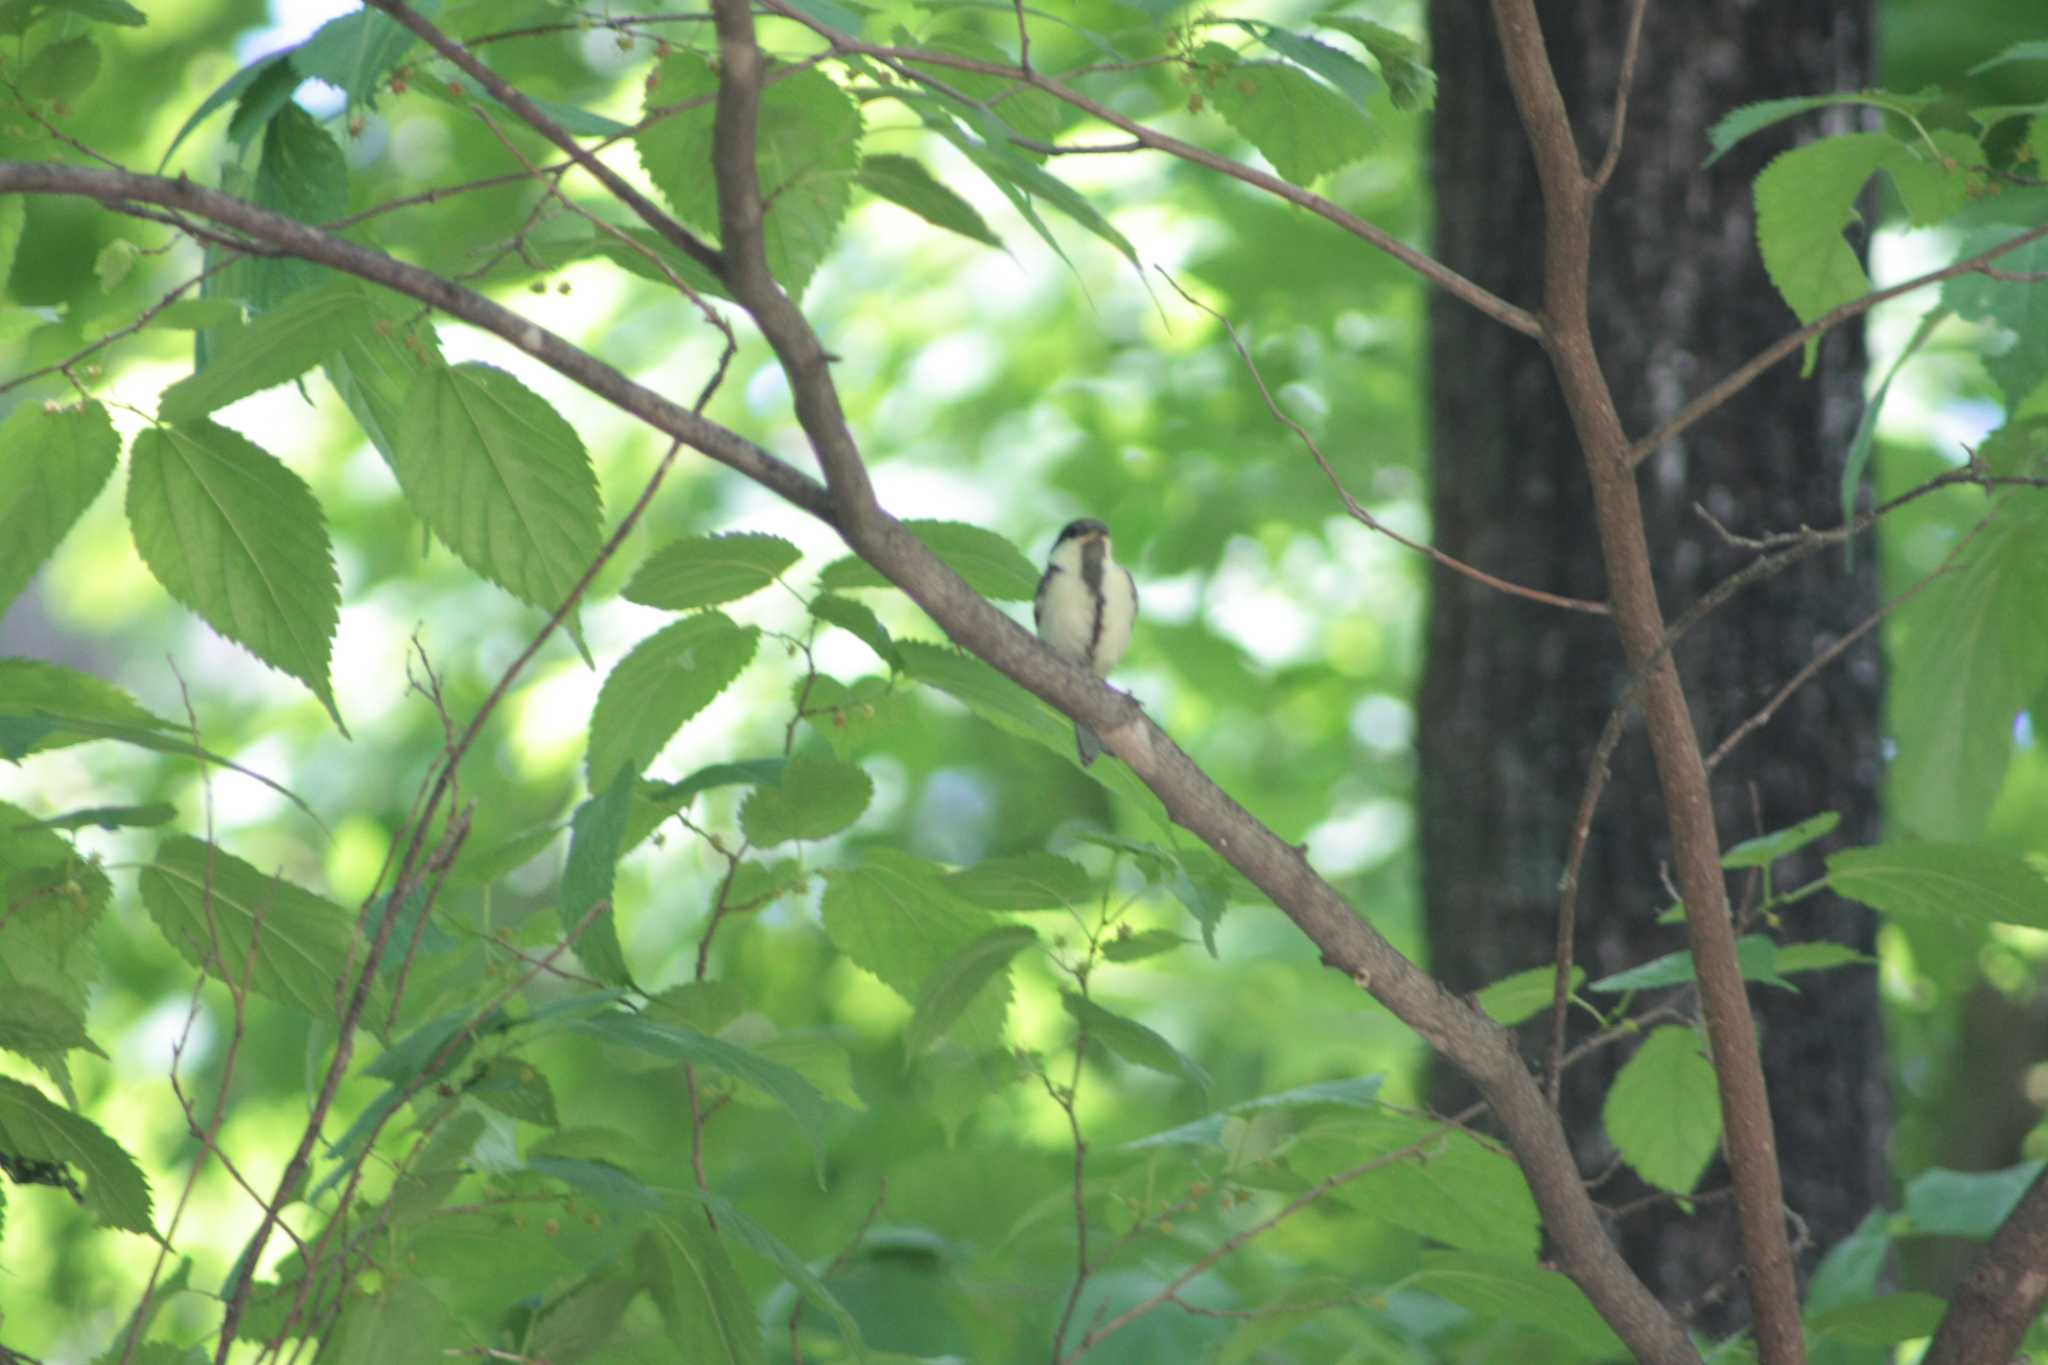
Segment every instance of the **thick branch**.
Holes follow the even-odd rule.
[[[1585,173],[1532,0],[1493,0],[1493,11],[1517,107],[1536,160],[1544,201],[1544,314],[1547,346],[1589,468],[1613,610],[1628,665],[1641,681],[1642,705],[1670,827],[1723,1109],[1725,1142],[1735,1186],[1749,1290],[1762,1360],[1768,1365],[1790,1365],[1805,1360],[1794,1268],[1785,1233],[1782,1186],[1754,1025],[1737,957],[1707,773],[1676,664],[1663,647],[1665,632],[1627,440],[1593,344],[1587,305],[1594,185]]]
[[[0,161],[0,192],[44,193],[90,198],[124,213],[138,203],[157,204],[234,229],[276,250],[388,287],[488,331],[598,396],[828,522],[833,519],[825,489],[807,475],[741,437],[641,385],[566,340],[484,296],[433,273],[186,180],[51,164]]]
[[[1968,1365],[2017,1359],[2023,1339],[2048,1302],[2048,1169],[2044,1169],[1994,1236],[1957,1291],[1921,1365]]]

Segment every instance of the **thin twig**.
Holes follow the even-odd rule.
[[[1618,165],[1623,146],[1631,90],[1638,58],[1647,0],[1632,0],[1624,51],[1617,80],[1612,123],[1607,147],[1600,164],[1590,180],[1590,193],[1597,196],[1607,187]]]
[[[1297,437],[1310,452],[1352,518],[1406,548],[1422,554],[1446,568],[1504,593],[1558,608],[1604,616],[1610,611],[1606,603],[1562,596],[1512,583],[1465,563],[1431,545],[1409,539],[1384,524],[1352,496],[1313,436],[1279,406],[1250,352],[1235,326],[1220,312],[1190,295],[1173,275],[1160,266],[1154,268],[1185,301],[1218,321],[1253,378],[1270,414]]]

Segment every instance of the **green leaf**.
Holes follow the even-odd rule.
[[[1980,63],[1967,73],[1973,77],[2006,64],[2024,61],[2048,60],[2048,40],[2035,39],[2015,42],[1996,55]]]
[[[339,586],[322,510],[310,489],[294,472],[238,433],[204,420],[183,426],[150,428],[136,438],[131,455],[127,511],[137,550],[160,584],[217,631],[272,667],[303,682],[316,695],[345,735],[329,682],[330,650],[339,619]]]
[[[1616,1077],[1603,1104],[1603,1123],[1619,1154],[1649,1183],[1678,1194],[1690,1193],[1718,1149],[1722,1124],[1714,1066],[1703,1053],[1703,1040],[1690,1029],[1663,1026],[1648,1036]]]
[[[304,223],[320,225],[341,217],[348,209],[348,167],[341,149],[310,115],[287,100],[267,122],[251,198],[259,205]],[[325,267],[289,257],[250,259],[237,267],[248,281],[247,296],[261,309],[272,307],[299,290],[315,287],[333,277]]]
[[[1005,245],[971,204],[934,177],[922,162],[908,156],[876,152],[862,159],[856,179],[861,188],[918,216],[930,224],[999,250]]]
[[[67,408],[23,401],[0,427],[0,613],[18,596],[104,487],[118,460],[120,443],[104,408],[95,402]]]
[[[469,1333],[447,1306],[421,1280],[395,1279],[395,1270],[385,1273],[375,1293],[354,1292],[343,1297],[340,1316],[322,1342],[321,1359],[334,1365],[383,1365],[402,1360],[423,1361],[453,1358],[471,1345]]]
[[[0,1046],[25,1055],[66,1085],[62,1056],[73,1048],[99,1052],[86,1034],[87,1010],[98,973],[97,931],[112,895],[106,874],[63,837],[35,825],[21,809],[0,802],[0,917],[4,917],[4,951],[0,951]]]
[[[0,285],[4,285],[12,273],[22,235],[25,230],[27,195],[11,195],[0,199]]]
[[[1764,100],[1740,106],[1721,118],[1708,132],[1712,152],[1702,165],[1710,166],[1736,144],[1759,131],[1811,111],[1843,104],[1865,104],[1901,114],[1914,113],[1925,107],[1927,100],[1895,95],[1887,91],[1870,90]]]
[[[409,504],[462,561],[524,602],[551,612],[560,606],[601,549],[601,510],[597,484],[581,440],[553,406],[506,372],[480,363],[429,370],[415,383],[399,422],[393,463]]]
[[[818,70],[803,70],[776,80],[761,91],[758,112],[756,166],[764,217],[762,228],[768,267],[792,298],[797,298],[827,253],[849,206],[862,128],[861,110],[847,93]],[[647,115],[686,102],[699,102],[642,130],[635,138],[643,168],[683,221],[712,234],[719,228],[717,192],[711,164],[717,76],[706,59],[681,49],[662,62],[648,82]]]
[[[416,305],[387,291],[368,290],[379,324],[369,332],[350,340],[326,362],[325,373],[375,448],[396,473],[399,432],[408,399],[423,376],[445,368],[435,331],[420,315]]]
[[[243,322],[242,308],[230,298],[182,298],[157,314],[150,325],[178,330],[195,331],[238,328]]]
[[[1191,941],[1167,929],[1153,928],[1133,934],[1114,936],[1103,942],[1102,953],[1107,961],[1124,964],[1145,960],[1173,950]]]
[[[881,1358],[867,1352],[857,1321],[802,1258],[767,1229],[730,1202],[711,1194],[699,1195],[686,1191],[687,1197],[699,1198],[716,1213],[722,1233],[778,1268],[798,1292],[831,1317],[851,1349],[855,1361],[874,1361],[882,1365],[898,1357]]]
[[[1697,979],[1692,952],[1681,950],[1591,983],[1586,989],[1607,993],[1660,988],[1687,983]],[[1744,935],[1737,942],[1738,963],[1743,978],[1793,989],[1782,977],[1777,968],[1778,945],[1765,935]]]
[[[1228,1119],[1271,1110],[1289,1110],[1336,1106],[1374,1111],[1377,1096],[1386,1079],[1378,1074],[1312,1083],[1233,1104],[1204,1118],[1125,1143],[1118,1150],[1137,1151],[1176,1146],[1221,1146]]]
[[[1026,926],[1009,925],[994,929],[964,946],[924,978],[905,1037],[906,1062],[929,1050],[943,1038],[950,1027],[994,979],[1007,976],[1010,961],[1020,952],[1039,943],[1037,933]]]
[[[1072,860],[1047,853],[1030,853],[989,858],[943,877],[946,890],[965,901],[988,910],[1027,911],[1077,907],[1094,896],[1094,887],[1085,868]]]
[[[794,1070],[697,1030],[665,1024],[626,1012],[612,1011],[587,1019],[567,1021],[565,1030],[671,1061],[710,1067],[759,1088],[782,1105],[796,1122],[799,1133],[811,1147],[815,1158],[822,1160],[825,1123],[832,1117],[829,1103],[810,1082]]]
[[[797,547],[780,537],[756,533],[692,536],[672,542],[648,557],[621,594],[629,601],[667,610],[686,610],[738,600],[770,585],[801,558]]]
[[[1992,1172],[1961,1172],[1937,1168],[1925,1171],[1906,1182],[1904,1213],[1910,1221],[1908,1232],[1917,1235],[1948,1236],[1982,1239],[1992,1236],[2048,1164],[2036,1159]]]
[[[1550,1009],[1554,1000],[1556,981],[1556,965],[1551,964],[1519,972],[1491,983],[1476,994],[1475,1001],[1486,1014],[1505,1027],[1513,1027]],[[1572,967],[1570,989],[1575,993],[1584,983],[1586,975],[1583,967]]]
[[[545,1076],[529,1063],[514,1057],[502,1056],[485,1061],[463,1085],[463,1091],[491,1109],[516,1119],[549,1127],[559,1127],[559,1118],[552,1090]]]
[[[0,1077],[0,1150],[24,1160],[62,1163],[83,1175],[83,1202],[97,1224],[147,1235],[152,1232],[150,1191],[146,1178],[134,1159],[91,1120],[55,1105],[35,1089],[16,1080]]]
[[[243,397],[294,379],[372,330],[377,321],[363,288],[350,281],[342,281],[294,296],[237,331],[210,357],[206,368],[168,387],[159,400],[158,418],[166,422],[187,424]]]
[[[727,786],[778,782],[786,762],[780,757],[710,764],[676,783],[643,782],[631,814],[625,842],[628,849],[637,847],[662,823],[686,807],[701,792]]]
[[[413,33],[386,15],[367,9],[330,20],[290,54],[293,65],[304,77],[323,80],[343,91],[351,104],[371,104],[384,81],[396,69],[417,41]],[[438,0],[420,0],[411,7],[421,15],[432,16],[438,8]]]
[[[756,785],[740,808],[740,826],[751,845],[766,848],[792,840],[819,840],[849,828],[867,808],[873,796],[873,780],[856,764],[800,756],[789,761],[776,785]]]
[[[2015,409],[2048,377],[2048,283],[2023,283],[1996,279],[1974,272],[1948,281],[1943,287],[1942,303],[1964,318],[1991,324],[2013,337],[2008,348],[1985,356],[1984,367]],[[2048,241],[2036,241],[2007,253],[1995,263],[2000,270],[2035,276],[2048,268]],[[1970,234],[1957,252],[1959,259],[1983,253],[2003,243],[2014,234],[2009,227]]]
[[[30,59],[20,78],[21,90],[32,98],[67,103],[74,101],[97,77],[100,66],[100,54],[97,46],[88,37],[74,36],[49,43]]]
[[[598,903],[611,899],[617,862],[625,849],[624,839],[637,786],[635,772],[620,772],[602,793],[579,805],[571,820],[572,836],[561,884],[560,922],[565,935],[575,931]],[[572,950],[594,977],[609,985],[631,985],[632,979],[617,935],[615,906],[601,908],[575,942]]]
[[[30,753],[67,746],[100,737],[92,727],[110,725],[169,731],[175,727],[141,707],[125,690],[92,675],[37,660],[0,657],[0,757],[16,762]],[[66,721],[87,729],[66,729]]]
[[[1729,869],[1748,868],[1763,868],[1823,838],[1840,824],[1840,812],[1827,811],[1789,827],[1745,840],[1727,849],[1722,856],[1722,866]]]
[[[1303,186],[1370,153],[1375,145],[1370,122],[1353,105],[1292,65],[1270,62],[1245,62],[1221,44],[1207,43],[1196,53],[1208,76],[1203,88],[1208,100],[1236,132],[1252,143],[1284,179]]]
[[[1039,574],[1010,541],[991,530],[965,523],[935,520],[910,520],[903,524],[930,550],[981,595],[1000,601],[1026,601],[1035,595]],[[862,559],[849,555],[826,565],[817,582],[824,592],[894,586]]]
[[[1574,1282],[1565,1275],[1527,1263],[1468,1252],[1423,1251],[1421,1271],[1409,1278],[1408,1286],[1439,1295],[1484,1317],[1532,1327],[1561,1337],[1583,1356],[1599,1359],[1622,1358],[1629,1353]]]
[[[1542,1245],[1541,1218],[1528,1184],[1511,1158],[1493,1146],[1421,1116],[1383,1112],[1333,1117],[1318,1123],[1286,1145],[1285,1166],[1303,1181],[1314,1182],[1384,1157],[1386,1163],[1347,1182],[1338,1197],[1352,1207],[1448,1245],[1534,1261]]]
[[[700,1365],[765,1365],[762,1335],[752,1299],[732,1265],[717,1234],[711,1231],[700,1209],[689,1203],[673,1200],[672,1207],[653,1218],[637,1243],[640,1280],[646,1285],[668,1331],[665,1346],[675,1352],[672,1358]]]
[[[1875,964],[1878,959],[1842,944],[1824,940],[1818,940],[1780,946],[1776,955],[1776,967],[1779,973],[1788,975],[1800,972],[1832,969],[1839,966]]]
[[[1205,1070],[1160,1035],[1143,1024],[1112,1012],[1075,993],[1062,992],[1062,1003],[1089,1040],[1099,1043],[1127,1062],[1190,1082],[1206,1092],[1212,1083]]]
[[[1874,445],[1877,422],[1891,386],[1900,371],[1951,312],[1946,306],[1937,306],[1926,313],[1910,339],[1887,370],[1882,381],[1866,402],[1847,454],[1841,479],[1841,504],[1844,523],[1854,518],[1857,499]],[[1854,546],[1852,541],[1845,546],[1845,550]]]
[[[367,948],[347,911],[277,876],[268,875],[224,850],[185,835],[167,838],[138,876],[143,903],[171,945],[190,963],[227,984],[246,980],[249,991],[320,1019],[338,1020],[345,997],[363,963]],[[374,983],[364,1022],[381,1029],[389,992],[381,980]]]
[[[641,641],[609,674],[601,691],[591,720],[588,774],[592,789],[604,790],[621,776],[638,776],[655,758],[680,726],[711,703],[742,671],[754,655],[760,632],[754,627],[741,628],[720,612],[706,611],[684,618]]]
[[[109,830],[124,828],[152,827],[168,823],[177,817],[177,808],[169,803],[158,802],[141,805],[102,806],[83,808],[46,819],[30,822],[33,828],[76,829],[88,826]]]
[[[1811,1334],[1834,1341],[1867,1346],[1887,1346],[1933,1335],[1949,1307],[1946,1300],[1923,1292],[1906,1292],[1850,1303],[1810,1317],[1805,1324]]]
[[[1916,226],[1948,217],[1965,202],[1970,178],[1961,164],[1950,166],[1936,160],[1921,142],[1904,143],[1882,132],[1840,135],[1789,150],[1773,160],[1755,181],[1756,231],[1768,275],[1803,324],[1869,292],[1872,286],[1855,251],[1843,237],[1843,227],[1858,218],[1855,202],[1870,177],[1881,168],[1890,174]],[[1959,135],[1935,138],[1942,156],[1958,160],[1963,155]],[[1818,339],[1807,343],[1809,369]]]
[[[1370,69],[1349,54],[1311,37],[1269,24],[1233,19],[1236,26],[1264,44],[1269,50],[1319,77],[1343,96],[1362,114],[1370,115],[1370,101],[1381,90],[1381,82]]]
[[[2048,881],[2027,861],[2003,851],[1976,845],[1931,842],[1885,844],[1839,851],[1828,858],[1829,882],[1837,894],[1861,902],[1887,914],[1924,917],[1974,929],[1995,921],[2048,930]]]
[[[1889,713],[1899,746],[1887,790],[1892,815],[1917,834],[1944,839],[1969,838],[1980,831],[2003,782],[2013,743],[2013,721],[2048,675],[2048,507],[2012,503],[1999,506],[1997,519],[1974,537],[1955,568],[1902,607],[1896,618],[1901,634]]]
[[[147,15],[125,0],[53,0],[53,8],[77,15],[90,20],[124,26],[139,27],[147,25]]]
[[[1387,86],[1394,106],[1402,110],[1427,110],[1434,105],[1436,78],[1424,58],[1422,47],[1415,40],[1375,22],[1342,14],[1320,13],[1313,19],[1317,25],[1347,34],[1362,45],[1374,59]]]
[[[303,81],[297,69],[288,59],[281,59],[259,69],[245,90],[239,94],[226,131],[227,138],[238,154],[245,153],[250,144],[265,133],[271,120],[290,102]]]
[[[827,872],[821,908],[826,935],[858,966],[880,979],[906,1001],[916,1001],[926,978],[995,925],[988,914],[961,901],[947,890],[937,867],[879,846],[858,866]],[[1006,982],[984,992],[961,1014],[951,1033],[973,1053],[1001,1046],[1009,993]]]
[[[817,619],[845,630],[866,644],[892,669],[900,668],[901,658],[893,640],[874,612],[861,601],[831,593],[823,593],[812,599],[808,608]]]
[[[158,168],[166,166],[179,145],[204,120],[236,98],[277,67],[291,70],[288,55],[274,53],[257,58],[242,67],[209,94],[186,119],[172,139]]]

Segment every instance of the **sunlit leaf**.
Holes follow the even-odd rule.
[[[914,1058],[928,1049],[944,1036],[947,1030],[990,982],[1006,973],[1010,962],[1018,953],[1039,943],[1037,934],[1027,926],[1009,925],[995,929],[968,943],[924,978],[904,1041],[907,1057]]]
[[[947,891],[938,868],[885,848],[874,848],[860,865],[827,872],[821,915],[827,935],[857,965],[876,976],[906,1001],[916,1001],[927,976],[996,925],[985,912],[969,905]],[[1006,983],[982,992],[957,1020],[950,1035],[972,1051],[999,1046],[1010,993]]]
[[[944,877],[946,890],[973,904],[989,910],[1020,911],[1058,909],[1079,906],[1095,893],[1086,869],[1073,860],[1046,853],[1030,853],[985,859]]]
[[[828,837],[850,827],[866,809],[873,794],[873,781],[859,765],[800,756],[789,761],[777,783],[756,785],[740,808],[740,824],[750,843],[758,847],[769,847],[792,840],[815,840]]]
[[[737,600],[770,585],[801,557],[797,547],[780,537],[756,533],[693,536],[674,541],[649,556],[621,593],[630,601],[667,610],[687,610]]]
[[[1358,108],[1296,67],[1284,63],[1244,61],[1222,44],[1208,43],[1197,52],[1206,78],[1202,88],[1209,102],[1234,130],[1251,142],[1283,178],[1303,186],[1373,151],[1372,126]]]
[[[17,1160],[62,1163],[80,1178],[84,1203],[97,1224],[145,1234],[152,1232],[149,1182],[133,1158],[90,1119],[54,1104],[35,1089],[16,1080],[0,1077],[0,1150]]]
[[[1603,1103],[1602,1120],[1617,1151],[1648,1183],[1679,1194],[1690,1193],[1718,1149],[1722,1125],[1716,1077],[1700,1036],[1690,1029],[1663,1026],[1649,1035],[1617,1075]]]
[[[157,405],[161,421],[187,423],[248,395],[293,379],[370,332],[377,320],[362,286],[346,280],[295,296],[236,331],[210,358],[206,368],[168,387]]]
[[[652,762],[680,725],[706,707],[737,677],[754,655],[759,636],[757,628],[738,626],[720,612],[705,611],[678,621],[641,641],[609,674],[600,693],[591,722],[587,773],[593,789],[607,789],[620,775],[636,776]]]
[[[863,189],[908,211],[936,226],[987,246],[1001,248],[1003,243],[973,206],[933,176],[923,163],[911,157],[888,153],[872,153],[862,159],[856,181]]]
[[[1210,1076],[1202,1067],[1155,1031],[1136,1021],[1110,1011],[1075,993],[1062,992],[1062,1004],[1090,1040],[1098,1043],[1127,1062],[1190,1082],[1206,1092],[1211,1086]]]
[[[416,35],[386,15],[366,9],[330,20],[292,53],[293,66],[305,77],[323,80],[342,90],[353,104],[373,103],[379,88],[417,42]],[[410,8],[423,16],[432,17],[439,8],[438,0],[414,0]]]
[[[305,683],[341,727],[329,679],[330,650],[339,619],[339,585],[322,509],[307,485],[286,466],[236,432],[202,420],[178,427],[152,427],[138,436],[131,452],[127,512],[138,552],[158,582],[217,631],[273,667]]]
[[[1424,1251],[1422,1270],[1410,1278],[1410,1286],[1447,1298],[1486,1319],[1499,1319],[1546,1331],[1565,1339],[1577,1350],[1595,1359],[1623,1358],[1629,1353],[1574,1282],[1564,1275],[1529,1263],[1463,1251]]]
[[[617,860],[626,850],[625,837],[636,788],[635,772],[621,770],[606,789],[578,807],[572,818],[570,846],[562,878],[560,918],[563,935],[577,933],[572,950],[595,978],[609,985],[631,985],[631,978],[617,934],[614,907],[610,906]]]
[[[104,408],[95,402],[69,407],[23,402],[0,425],[0,613],[18,596],[104,487],[118,460],[120,443]]]
[[[1026,601],[1035,594],[1039,573],[1006,538],[983,527],[954,521],[912,520],[904,524],[931,551],[983,595],[999,601]],[[892,586],[886,578],[860,558],[848,555],[827,565],[819,575],[819,587],[826,591]]]

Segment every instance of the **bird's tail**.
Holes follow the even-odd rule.
[[[1089,727],[1076,722],[1077,747],[1079,760],[1083,767],[1089,766],[1104,750],[1100,739]]]

